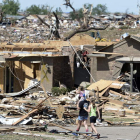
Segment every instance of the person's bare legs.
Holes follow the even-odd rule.
[[[87,133],[88,131],[88,129],[87,120],[84,120],[84,124],[86,131]]]
[[[81,120],[78,120],[78,125],[76,131],[79,131],[81,126],[82,122]]]
[[[91,123],[91,128],[93,133],[93,130],[97,135],[98,133],[94,125],[94,123]]]

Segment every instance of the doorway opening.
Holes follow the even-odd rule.
[[[77,87],[83,82],[90,82],[90,76],[85,67],[87,67],[90,72],[90,59],[91,58],[87,57],[88,52],[84,50],[80,51],[82,50],[80,50],[78,51],[77,52],[83,62],[84,64],[86,65],[84,66],[80,60],[76,54],[75,53],[74,60],[74,86]]]

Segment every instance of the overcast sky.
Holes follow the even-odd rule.
[[[84,3],[90,3],[94,5],[95,7],[98,4],[106,4],[107,8],[108,6],[108,11],[111,12],[125,12],[127,8],[129,12],[134,12],[132,13],[138,14],[139,9],[138,11],[137,4],[138,0],[71,0],[71,3],[72,1],[74,7],[77,9],[78,9],[83,6]],[[48,4],[49,6],[54,7],[54,9],[57,7],[61,7],[64,12],[68,12],[70,11],[69,7],[67,10],[64,5],[63,7],[62,5],[64,2],[64,0],[19,0],[19,1],[21,5],[21,9],[25,10],[25,9],[33,4],[39,5],[40,3],[40,5],[44,4]],[[1,0],[0,0],[1,3],[3,1]]]

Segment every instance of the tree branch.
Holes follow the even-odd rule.
[[[44,21],[43,22],[43,18],[42,20],[38,15],[36,15],[39,20],[49,28],[50,28],[50,25],[48,24]]]
[[[109,25],[109,24],[103,28],[98,28],[92,27],[85,29],[80,29],[75,31],[68,36],[69,37],[64,38],[64,41],[66,41],[75,35],[75,34],[83,32],[86,32],[93,29],[96,30],[105,30]]]
[[[53,13],[56,19],[56,26],[58,30],[59,28],[59,23],[60,23],[57,15],[54,11]]]
[[[65,5],[71,8],[75,14],[76,10],[75,9],[70,2],[70,0],[65,0],[66,3],[62,4]]]

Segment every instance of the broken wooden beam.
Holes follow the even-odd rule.
[[[17,124],[28,117],[30,115],[34,113],[39,110],[40,105],[42,105],[42,103],[46,101],[46,100],[50,97],[46,98],[38,104],[35,108],[36,108],[38,109],[34,109],[25,115],[20,118],[19,120],[12,124],[12,125],[16,125]]]

